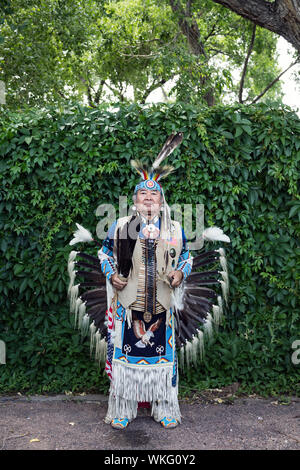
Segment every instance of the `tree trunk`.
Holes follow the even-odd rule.
[[[207,57],[204,46],[202,42],[197,22],[191,15],[189,5],[190,2],[187,2],[187,9],[188,10],[184,11],[181,5],[179,0],[170,0],[170,4],[173,12],[177,15],[178,19],[178,23],[182,33],[186,38],[191,51],[195,55],[197,56],[204,55],[206,59]],[[204,96],[205,101],[207,102],[208,106],[214,106],[215,102],[214,93],[213,89],[210,89]],[[201,85],[205,86],[207,79],[204,75],[200,80]]]
[[[294,46],[296,50],[300,52],[300,0],[277,0],[273,2],[262,0],[212,0],[216,3],[220,4],[241,16],[251,21],[257,25],[269,30],[281,36]]]

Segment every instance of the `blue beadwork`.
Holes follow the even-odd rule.
[[[177,356],[175,352],[175,357],[173,369],[172,384],[173,387],[175,387],[177,382]]]

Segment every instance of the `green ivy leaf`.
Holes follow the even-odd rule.
[[[16,264],[14,267],[14,273],[16,276],[22,272],[24,268],[24,266],[20,264]]]

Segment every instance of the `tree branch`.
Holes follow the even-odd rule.
[[[298,63],[299,63],[299,58],[297,58],[297,60],[292,63],[282,72],[261,92],[250,104],[253,104],[257,102],[277,81],[279,81],[282,76],[292,67]]]
[[[212,36],[213,35],[214,35],[216,28],[217,22],[216,22],[211,29],[211,30],[204,39],[204,42],[206,42],[208,38]]]
[[[174,73],[173,75],[167,78],[164,78],[162,79],[158,82],[153,82],[144,93],[142,98],[141,100],[141,104],[144,104],[147,98],[150,94],[150,93],[158,88],[163,86],[167,81],[171,80],[174,76]]]
[[[191,15],[191,7],[193,0],[187,0],[186,9],[186,16],[190,17]]]
[[[227,56],[231,58],[232,58],[232,53],[231,53],[218,49],[211,47],[213,48],[209,48],[208,50],[209,54],[211,51],[215,52],[215,54],[210,55],[210,59],[215,56],[219,54],[221,54],[225,56]]]
[[[247,70],[248,62],[253,49],[255,38],[256,29],[256,25],[254,24],[253,26],[252,35],[247,54],[245,60],[241,78],[239,90],[239,102],[241,103],[243,102],[242,97],[244,85],[244,82]]]
[[[56,90],[56,91],[60,97],[61,97],[66,100],[67,100],[66,96],[59,90]]]
[[[79,78],[81,82],[85,85],[87,94],[88,102],[88,103],[90,107],[95,107],[95,105],[93,101],[92,93],[91,91],[92,87],[91,87],[89,82],[84,77],[80,76]]]
[[[95,94],[94,101],[98,106],[100,99],[103,89],[104,83],[105,85],[105,80],[101,80],[96,93]]]
[[[259,26],[267,29],[283,37],[294,46],[300,52],[300,0],[277,0],[274,2],[263,0],[213,0],[214,2],[223,6],[233,11],[239,15],[251,21]]]
[[[170,42],[158,48],[157,52],[149,54],[128,54],[120,52],[118,53],[122,56],[132,58],[147,58],[151,59],[157,57],[159,57],[166,48],[169,48],[170,45],[175,42],[180,34],[179,31],[171,40]]]
[[[107,88],[111,90],[113,94],[119,98],[123,103],[124,100],[124,96],[121,91],[117,90],[118,89],[112,88],[105,80],[104,84]]]

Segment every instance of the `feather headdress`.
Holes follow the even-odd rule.
[[[148,165],[137,160],[131,160],[131,164],[134,169],[139,173],[142,179],[142,183],[148,181],[155,182],[145,186],[149,189],[160,189],[160,185],[158,185],[158,181],[170,174],[174,169],[174,167],[170,165],[161,166],[161,163],[179,146],[183,139],[183,133],[172,133],[167,139],[165,143],[160,152],[150,168],[148,163]],[[140,189],[143,185],[137,185],[135,189],[135,194],[138,189]]]

